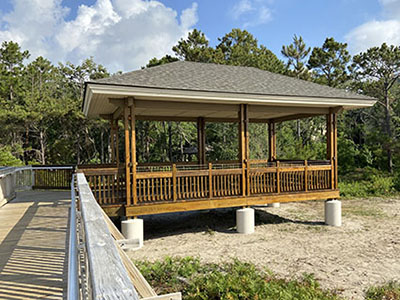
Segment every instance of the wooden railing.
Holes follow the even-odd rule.
[[[332,167],[329,161],[314,161],[309,162],[305,161],[267,162],[254,161],[250,165],[249,171],[250,183],[250,194],[288,193],[313,191],[331,189],[332,187]]]
[[[136,190],[129,202],[134,205],[139,205],[153,203],[208,199],[242,196],[262,195],[286,193],[292,193],[327,190],[333,189],[333,176],[332,165],[330,161],[282,161],[270,162],[263,160],[251,160],[244,164],[233,162],[227,162],[223,163],[217,162],[205,165],[191,164],[146,164],[138,165],[136,169]],[[125,185],[125,171],[123,167],[118,169],[114,166],[107,168],[103,166],[99,168],[87,168],[82,170],[85,174],[92,190],[97,200],[101,205],[118,204],[126,204]]]
[[[70,189],[70,184],[74,170],[74,166],[34,166],[34,180],[33,189]]]
[[[84,172],[89,185],[98,202],[101,204],[118,204],[125,203],[126,199],[125,192],[125,173],[124,168],[118,168],[115,166],[110,165],[109,167],[103,166],[99,166],[98,168],[85,166],[78,166],[78,171],[80,170]]]

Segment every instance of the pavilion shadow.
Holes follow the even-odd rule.
[[[224,233],[236,233],[236,208],[213,209],[211,210],[186,212],[162,214],[162,215],[143,216],[144,221],[145,239],[148,240],[187,233],[207,232],[214,231]],[[255,225],[257,226],[261,225],[287,223],[292,223],[308,225],[323,225],[323,222],[315,221],[307,221],[293,220],[259,209],[255,209]]]

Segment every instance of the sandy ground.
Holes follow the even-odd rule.
[[[145,217],[145,242],[143,248],[135,252],[129,252],[132,259],[156,260],[168,256],[197,256],[204,262],[222,262],[235,258],[254,263],[260,267],[267,268],[282,277],[300,276],[304,273],[313,273],[323,288],[334,290],[348,299],[363,299],[364,291],[370,286],[393,280],[400,280],[400,198],[342,200],[343,227],[331,227],[323,225],[323,202],[285,203],[279,208],[256,207],[256,232],[250,235],[243,235],[235,233],[235,210],[229,209],[190,213],[182,213]]]

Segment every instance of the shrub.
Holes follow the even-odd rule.
[[[380,286],[370,287],[366,293],[366,300],[400,300],[400,283],[394,282],[388,282],[390,283]]]
[[[365,170],[368,175],[364,174],[346,176],[339,184],[339,188],[341,193],[341,196],[346,197],[356,197],[379,196],[391,194],[395,191],[395,185],[396,181],[392,176],[381,174],[377,172],[372,172],[370,173],[366,170]],[[358,179],[354,179],[358,177]]]
[[[224,299],[228,300],[239,299],[305,299],[303,300],[313,299],[330,300],[339,299],[333,292],[322,290],[319,285],[312,275],[305,275],[300,279],[292,279],[288,280],[275,277],[271,272],[258,269],[254,264],[246,263],[235,260],[229,263],[219,264],[201,264],[199,260],[195,258],[171,258],[169,257],[164,260],[155,262],[136,262],[136,264],[150,284],[157,289],[159,293],[168,293],[176,291],[181,291],[184,299]]]

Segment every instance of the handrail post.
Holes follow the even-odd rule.
[[[174,202],[177,201],[177,183],[176,172],[177,172],[176,168],[176,164],[173,164],[172,169],[172,175],[173,191],[173,200]]]
[[[277,186],[277,192],[279,195],[280,191],[280,162],[278,161],[276,161],[276,175],[277,173],[276,177],[277,176],[276,180]]]
[[[250,196],[250,162],[247,158],[246,163],[246,181],[247,195]]]
[[[242,196],[246,196],[246,165],[243,161],[242,164]]]
[[[209,179],[209,198],[211,199],[213,196],[213,192],[212,177],[212,163],[209,163],[209,177],[208,175]]]
[[[304,162],[305,167],[304,180],[305,187],[303,188],[305,188],[305,192],[309,191],[308,190],[308,162],[306,159]]]

